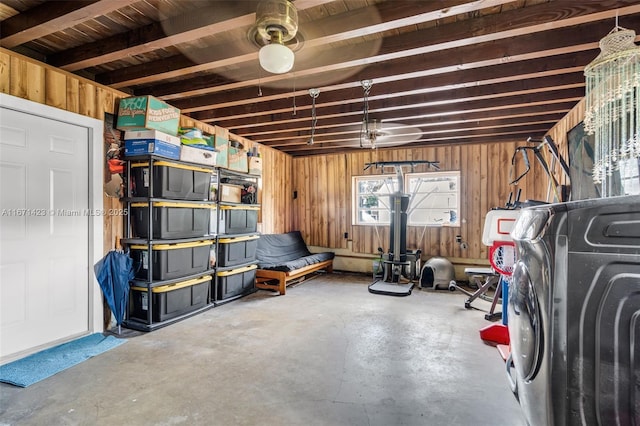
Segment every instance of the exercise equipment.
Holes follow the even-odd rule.
[[[516,149],[512,157],[511,164],[512,165],[511,174],[513,172],[517,156],[521,152],[525,166],[525,170],[510,182],[511,185],[517,185],[522,178],[530,171],[531,167],[527,152],[531,151],[543,169],[548,179],[546,202],[554,201],[558,202],[567,201],[569,196],[561,191],[561,187],[553,172],[557,163],[561,170],[569,181],[570,177],[570,172],[569,167],[566,162],[560,154],[556,145],[551,137],[547,135],[541,140],[535,140],[530,137],[526,141],[530,143],[536,143],[539,145],[533,146],[521,146]],[[551,154],[551,164],[547,162],[542,154],[546,150]],[[550,200],[552,191],[553,190],[554,199]]]
[[[438,162],[430,161],[398,161],[396,162],[384,162],[366,163],[364,171],[373,166],[377,168],[393,168],[398,182],[398,187],[397,191],[389,195],[389,205],[391,213],[389,250],[385,254],[383,249],[379,247],[380,257],[380,265],[382,265],[382,279],[378,279],[368,286],[369,293],[398,296],[406,296],[410,295],[420,271],[420,250],[407,250],[406,242],[407,213],[411,200],[411,196],[404,193],[404,184],[403,167],[409,166],[412,172],[416,165],[425,164],[432,168],[439,169]]]

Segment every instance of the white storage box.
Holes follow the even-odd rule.
[[[204,149],[183,144],[181,148],[180,160],[194,163],[212,166],[216,166],[216,151],[212,149]]]
[[[139,131],[126,131],[124,137],[125,140],[155,140],[165,142],[174,145],[180,146],[180,138],[175,136],[170,135],[156,130],[143,130]]]

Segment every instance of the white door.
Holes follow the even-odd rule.
[[[72,337],[87,333],[90,328],[89,317],[89,286],[88,282],[89,252],[89,167],[88,128],[16,111],[2,107],[0,111],[0,357],[5,358],[14,354],[32,351]]]

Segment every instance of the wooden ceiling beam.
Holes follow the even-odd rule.
[[[51,55],[47,61],[53,65],[68,71],[75,71],[118,60],[124,57],[144,54],[154,50],[166,48],[179,44],[189,42],[218,33],[252,25],[255,21],[255,11],[259,0],[249,1],[217,1],[196,10],[120,34]],[[297,0],[296,4],[299,10],[303,10],[327,3],[334,0]],[[188,62],[193,62],[185,57],[181,57]]]
[[[541,138],[547,131],[543,128],[531,128],[527,129],[514,130],[502,132],[494,132],[474,133],[466,132],[456,135],[452,135],[445,137],[436,137],[423,139],[405,144],[392,147],[380,147],[375,150],[389,150],[401,148],[409,148],[428,147],[476,144],[525,141],[528,137]],[[318,144],[308,145],[305,143],[297,146],[288,148],[287,151],[291,156],[299,156],[339,154],[350,152],[362,151],[364,149],[357,147],[346,147],[338,145],[322,144]],[[370,152],[372,148],[364,148]]]
[[[483,129],[496,128],[516,125],[551,124],[555,123],[565,115],[567,111],[559,111],[551,113],[546,112],[537,114],[521,115],[509,117],[489,117],[479,120],[454,120],[428,125],[402,123],[407,126],[422,129],[421,132],[438,133],[444,133],[462,129]],[[297,141],[302,137],[307,137],[311,134],[307,128],[303,133],[299,131],[253,137],[248,137],[253,141],[273,147],[287,146],[292,141]],[[329,141],[345,137],[359,137],[360,126],[330,126],[323,129],[316,129],[314,136],[315,141]],[[386,120],[381,123],[386,130],[396,128]]]
[[[564,115],[576,104],[570,101],[547,104],[541,102],[530,105],[512,107],[508,106],[499,108],[482,108],[453,111],[447,111],[443,113],[423,114],[409,120],[403,119],[403,117],[390,117],[388,121],[399,122],[414,127],[427,128],[445,126],[468,122],[483,123],[488,121],[505,120],[513,117],[523,119],[549,113]],[[277,140],[272,142],[271,137],[276,137],[283,133],[276,130],[270,130],[258,135],[248,135],[239,130],[234,133],[270,146],[273,142],[278,144]],[[360,120],[346,123],[337,124],[329,124],[317,127],[317,132],[322,132],[326,130],[360,127]],[[292,129],[291,133],[299,137],[309,137],[310,131],[308,126],[304,128]]]
[[[457,73],[467,70],[478,70],[487,67],[503,66],[507,69],[514,68],[514,73],[527,71],[522,69],[532,65],[532,72],[545,70],[546,62],[550,62],[547,69],[564,66],[570,67],[583,66],[597,56],[598,44],[593,35],[605,30],[605,35],[610,29],[610,23],[603,21],[571,28],[565,28],[549,32],[543,37],[537,34],[523,36],[462,47],[454,50],[437,52],[370,65],[350,78],[348,82],[319,87],[322,98],[317,99],[321,102],[334,90],[354,89],[361,92],[359,80],[372,79],[374,84],[374,94],[376,85],[385,83],[418,78],[431,78],[440,74]],[[257,111],[260,107],[260,103],[278,99],[300,96],[304,102],[308,96],[307,90],[299,90],[294,93],[262,87],[263,96],[259,96],[256,86],[248,88],[232,90],[204,96],[198,96],[194,93],[172,99],[175,95],[163,96],[156,90],[148,90],[149,94],[162,97],[186,113],[194,113],[200,111],[208,111],[201,114],[192,114],[195,118],[207,119],[221,115],[215,108],[227,108],[236,104],[249,104]],[[628,21],[640,25],[640,14],[632,18],[628,17]],[[567,54],[567,59],[558,59]],[[537,65],[535,59],[542,59]],[[509,72],[502,71],[502,76]]]
[[[163,93],[152,90],[156,96],[160,96],[167,100],[188,96],[196,96],[259,85],[280,84],[295,77],[296,81],[311,80],[313,75],[343,70],[343,74],[349,69],[371,65],[405,57],[430,54],[497,40],[511,40],[517,36],[530,35],[547,38],[547,33],[543,36],[534,33],[572,27],[586,23],[610,19],[640,12],[640,5],[632,1],[615,1],[591,2],[585,5],[565,0],[541,4],[522,9],[511,10],[506,12],[429,28],[385,38],[378,53],[372,56],[366,48],[359,49],[356,44],[348,49],[334,49],[327,55],[334,59],[329,64],[321,54],[315,54],[308,59],[305,69],[295,69],[293,73],[279,75],[257,76],[258,69],[249,71],[245,76],[240,74],[233,76],[240,81],[220,86],[211,86],[204,88],[185,87],[183,83],[163,85]],[[201,64],[196,68],[175,70],[167,73],[158,71],[166,68],[159,65],[148,69],[142,79],[131,79],[115,81],[114,77],[119,71],[110,72],[97,76],[99,82],[116,87],[153,83],[168,78],[180,76],[184,78],[185,74],[216,69],[216,64]],[[589,33],[590,42],[597,42],[599,35]],[[613,4],[628,6],[615,10],[610,10]],[[298,55],[304,53],[304,48]]]
[[[176,16],[103,39],[59,52],[49,56],[48,63],[68,71],[75,71],[118,60],[124,57],[143,54],[158,49],[166,48],[176,44],[189,42],[196,39],[232,29],[238,26],[250,25],[255,19],[255,8],[258,1],[244,1],[240,2],[225,1],[212,3],[195,11],[190,11],[182,15]]]
[[[582,75],[573,73],[559,77],[552,76],[513,81],[505,83],[483,86],[476,86],[432,93],[423,93],[414,95],[392,96],[383,96],[368,100],[369,113],[372,118],[386,119],[383,113],[399,109],[401,110],[483,100],[493,102],[500,98],[524,95],[533,93],[573,89],[579,89],[583,96],[585,83]],[[299,120],[306,120],[310,119],[310,114],[292,116],[291,110],[284,113],[275,113],[267,115],[259,115],[227,120],[216,120],[216,124],[226,128],[258,127]],[[335,105],[328,107],[317,108],[317,115],[323,120],[329,117],[349,116],[362,114],[364,104],[360,101]]]
[[[296,69],[295,74],[297,79],[315,74],[338,70],[356,66],[363,66],[392,59],[449,49],[456,47],[506,38],[610,18],[640,11],[640,6],[632,0],[590,2],[586,4],[578,4],[572,1],[561,0],[557,2],[539,4],[526,8],[507,11],[502,13],[420,30],[385,38],[378,54],[371,55],[368,48],[360,48],[353,46],[347,59],[313,66],[302,69]],[[257,50],[245,55],[230,56],[228,44],[224,43],[217,47],[212,46],[192,54],[196,57],[201,58],[201,62],[193,66],[178,66],[175,57],[101,74],[95,77],[98,82],[117,88],[147,84],[177,77],[183,78],[188,74],[214,70],[221,67],[257,59]],[[237,87],[244,87],[258,84],[260,80],[265,85],[288,79],[289,75],[270,75],[257,78],[257,68],[249,75],[236,75],[237,79],[244,82]],[[311,49],[309,61],[313,61],[319,58],[319,52]],[[340,54],[347,49],[332,49],[330,55]],[[613,5],[622,7],[616,11],[610,10]],[[352,28],[345,28],[344,32],[351,35]],[[304,56],[305,47],[296,55]],[[313,40],[306,40],[304,44],[308,45]],[[329,46],[329,43],[324,43],[319,45]],[[429,40],[429,44],[425,45],[425,40]],[[333,40],[333,34],[329,39]]]
[[[68,28],[93,18],[127,6],[131,2],[124,0],[98,0],[68,1],[56,1],[54,5],[50,2],[46,2],[32,8],[27,11],[4,20],[0,26],[0,46],[7,48],[12,48],[28,42],[48,35],[58,31],[62,28]]]
[[[552,105],[538,105],[513,108],[491,109],[493,110],[460,111],[453,117],[449,115],[430,115],[409,119],[403,119],[403,117],[392,117],[383,121],[401,122],[406,125],[424,128],[445,126],[468,123],[485,123],[490,121],[516,119],[523,119],[551,114],[564,115],[574,106],[574,102],[566,102]],[[297,137],[310,134],[310,129],[308,125],[303,127],[281,130],[265,130],[255,133],[235,132],[254,141],[268,144],[282,136],[287,137],[291,135]],[[316,134],[337,130],[348,129],[360,125],[361,121],[354,121],[350,123],[326,124],[316,126]]]
[[[532,60],[510,64],[504,64],[425,77],[374,84],[369,97],[370,101],[387,98],[442,92],[470,87],[488,86],[515,81],[553,77],[552,81],[584,81],[583,68],[594,56],[593,50],[572,55],[562,55],[553,57],[548,60]],[[198,120],[214,118],[220,121],[280,113],[292,112],[293,98],[286,98],[277,101],[248,103],[238,106],[218,108],[212,104],[211,110],[201,113],[191,113],[190,116]],[[320,92],[315,104],[316,109],[354,103],[362,104],[363,90],[357,86],[339,91]],[[296,99],[296,112],[300,113],[311,109],[311,97],[303,91]],[[173,105],[181,109],[184,114],[190,112],[181,108],[181,103],[177,102]],[[568,69],[561,66],[572,66]]]
[[[468,12],[509,2],[510,0],[491,0],[479,1],[457,0],[443,0],[436,2],[389,2],[349,11],[340,15],[331,16],[311,22],[301,22],[299,31],[305,36],[304,48],[308,49],[376,33],[435,20],[458,13]],[[230,49],[226,42],[219,45],[196,50],[189,53],[189,57],[180,55],[98,75],[97,80],[102,83],[117,88],[148,83],[236,64],[249,61],[257,61],[258,48],[246,42],[241,49]],[[235,27],[250,26],[255,20],[255,12],[252,21]],[[193,56],[199,59],[197,63],[192,60]],[[301,10],[299,2],[295,2],[297,8]]]

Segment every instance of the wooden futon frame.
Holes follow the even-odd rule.
[[[287,272],[281,271],[262,269],[258,269],[256,273],[256,287],[262,289],[277,290],[281,296],[286,294],[286,288],[291,282],[291,281],[313,272],[324,269],[328,273],[333,273],[333,259],[330,259]],[[277,280],[277,283],[273,282]]]

